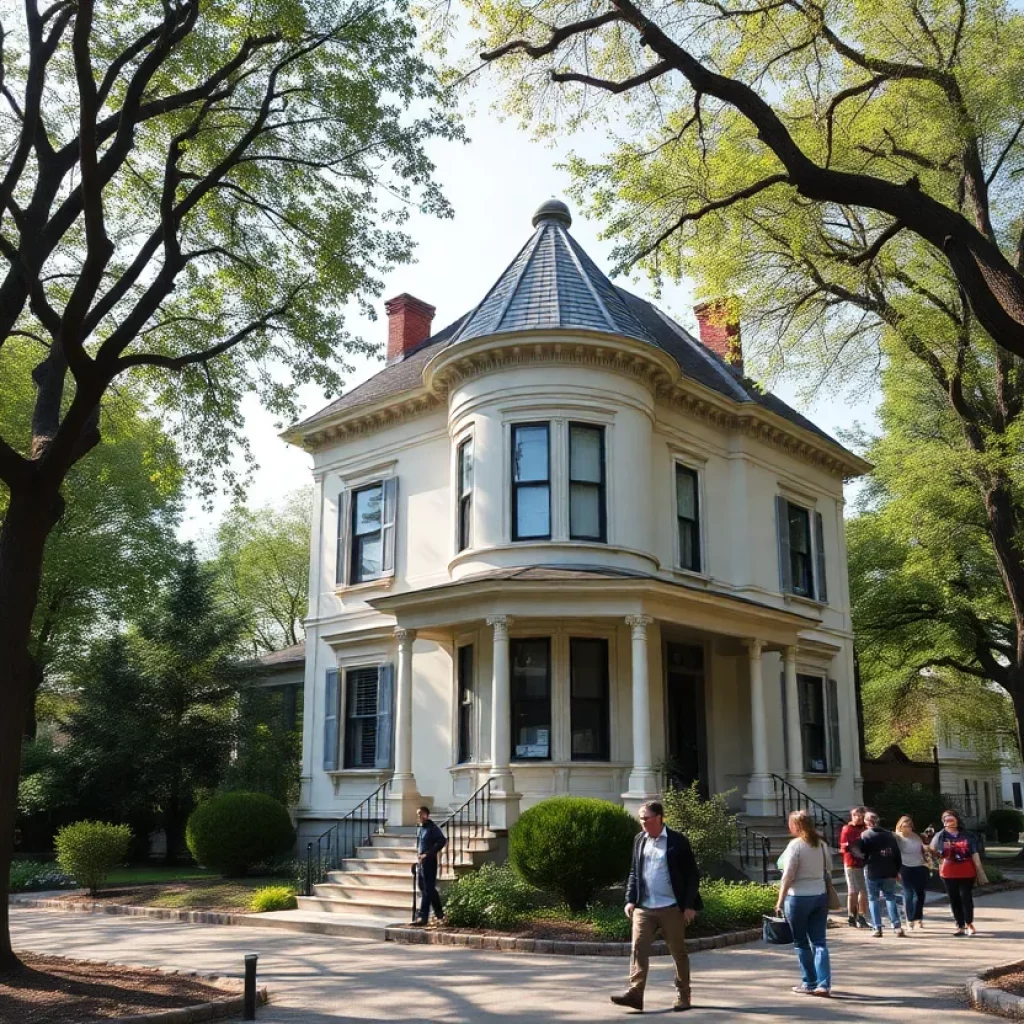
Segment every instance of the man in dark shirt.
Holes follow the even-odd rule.
[[[872,937],[882,937],[882,923],[881,900],[884,895],[892,928],[898,937],[905,937],[896,896],[896,882],[902,863],[900,848],[893,833],[880,827],[878,814],[869,810],[865,816],[866,828],[859,839],[865,863],[865,871],[871,920],[873,927]]]
[[[430,818],[430,807],[422,806],[417,811],[417,818],[419,825],[417,836],[417,875],[421,896],[421,903],[419,917],[410,922],[415,926],[427,925],[431,906],[438,921],[443,921],[443,911],[441,902],[436,886],[438,867],[437,855],[446,845],[447,841],[442,831]]]

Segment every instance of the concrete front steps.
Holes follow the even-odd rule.
[[[314,885],[312,897],[298,896],[299,909],[390,922],[409,921],[413,908],[413,870],[417,862],[415,829],[386,827],[383,834],[373,836],[369,845],[357,847],[354,857],[344,858],[337,869],[327,872],[326,881]],[[462,838],[455,853],[455,874],[470,870],[482,864],[498,846],[497,840],[482,829],[482,835]],[[454,875],[449,871],[447,857],[442,856],[438,885],[441,892]]]

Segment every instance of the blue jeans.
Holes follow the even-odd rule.
[[[866,879],[871,923],[876,930],[882,930],[882,920],[881,905],[883,894],[886,903],[891,924],[895,931],[902,927],[898,904],[896,898],[896,879],[873,879],[869,877]]]
[[[787,896],[785,902],[785,915],[790,925],[801,969],[803,985],[808,989],[831,988],[830,958],[826,943],[826,933],[828,913],[828,898],[826,894],[807,896]]]
[[[900,876],[904,892],[904,898],[907,921],[922,920],[926,888],[929,874],[927,866],[902,867]]]

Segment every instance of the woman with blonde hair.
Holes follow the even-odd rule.
[[[828,912],[828,898],[825,878],[832,870],[831,853],[817,829],[812,815],[806,809],[791,812],[788,821],[789,832],[794,836],[779,859],[779,868],[783,871],[775,913],[783,912],[790,925],[802,975],[802,984],[793,987],[794,992],[829,997],[831,988],[830,958],[826,940]]]
[[[901,859],[900,877],[904,894],[905,910],[909,929],[916,927],[923,930],[923,911],[929,871],[928,865],[929,851],[921,836],[915,832],[913,820],[907,815],[903,815],[896,824],[894,833],[900,849]]]

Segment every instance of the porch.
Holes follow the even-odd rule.
[[[703,581],[675,581],[629,572],[548,567],[497,571],[451,584],[375,599],[371,605],[395,619],[394,642],[396,646],[394,752],[387,820],[409,825],[424,793],[455,808],[489,779],[491,827],[500,832],[513,825],[521,809],[552,795],[570,793],[620,801],[633,812],[662,791],[667,775],[680,785],[696,781],[705,792],[733,791],[732,804],[753,818],[778,815],[781,779],[831,806],[853,798],[852,772],[841,769],[841,734],[853,719],[853,698],[836,681],[843,678],[842,645],[815,638],[816,617],[713,590]],[[431,700],[448,692],[453,700]]]

